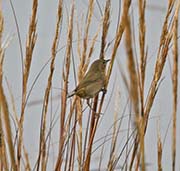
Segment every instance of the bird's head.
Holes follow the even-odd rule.
[[[89,70],[89,72],[100,72],[98,71],[103,72],[104,72],[108,61],[111,61],[109,59],[107,60],[100,58],[102,59],[99,59],[93,62]]]
[[[99,65],[98,67],[100,71],[104,71],[108,62],[110,61],[110,59],[104,60],[106,59],[100,59],[98,60],[99,62],[98,66]]]

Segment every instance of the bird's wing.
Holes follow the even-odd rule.
[[[99,79],[86,86],[86,92],[90,92],[89,93],[92,97],[96,95],[99,91],[101,91],[103,84],[103,80],[101,79]]]
[[[83,79],[82,79],[77,87],[77,89],[79,89],[83,87],[85,87],[90,84],[96,81],[101,78],[101,75],[96,73],[92,73],[94,74],[88,72]]]

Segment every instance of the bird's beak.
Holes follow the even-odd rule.
[[[106,62],[106,63],[110,61],[110,59],[108,59],[104,61]]]

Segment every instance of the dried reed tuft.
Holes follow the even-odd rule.
[[[20,117],[18,126],[19,126],[18,142],[17,151],[17,157],[18,161],[17,165],[19,171],[21,167],[22,145],[23,141],[23,129],[24,115],[26,103],[27,93],[27,87],[28,79],[30,71],[31,63],[33,55],[33,53],[37,38],[36,29],[37,22],[36,21],[37,12],[38,2],[39,1],[35,0],[33,1],[32,12],[32,13],[29,26],[28,34],[26,44],[26,50],[25,61],[23,71],[23,75],[22,92],[22,96],[21,111],[21,115]]]
[[[2,37],[4,26],[4,21],[1,6],[0,7],[0,119],[0,142],[0,150],[2,155],[4,155],[0,161],[3,166],[4,164],[4,168],[9,169],[10,169],[7,164],[7,157],[5,153],[6,151],[5,147],[6,147],[4,143],[5,143],[4,134],[6,135],[7,139],[7,144],[9,152],[9,154],[11,162],[11,166],[13,169],[15,171],[17,170],[16,160],[15,155],[13,143],[11,126],[10,119],[10,117],[8,105],[6,97],[4,93],[3,84],[3,70],[4,54],[4,50],[2,44]],[[3,128],[2,123],[4,123],[5,130],[3,132]],[[3,121],[2,119],[3,117]]]
[[[174,24],[172,29],[173,35],[173,71],[172,75],[173,91],[173,111],[172,115],[173,119],[172,138],[172,170],[175,171],[176,161],[176,138],[177,136],[176,131],[177,113],[177,107],[178,89],[178,17],[180,5],[180,4],[179,0],[177,3],[176,10],[174,16]]]
[[[74,2],[73,0],[71,11],[71,15],[69,19],[69,23],[67,36],[67,40],[66,55],[65,67],[63,70],[63,90],[61,94],[61,104],[60,121],[60,131],[59,148],[58,157],[56,163],[55,169],[56,171],[61,170],[61,166],[63,158],[63,152],[65,137],[65,124],[64,126],[65,120],[66,109],[68,86],[68,80],[69,74],[70,62],[71,52],[72,44],[73,26],[74,8]],[[59,5],[60,5],[62,9],[62,6],[61,1],[59,1]],[[58,27],[57,29],[59,29]]]
[[[170,15],[172,11],[172,6],[173,8],[174,3],[169,3],[168,9],[164,23],[161,36],[160,43],[157,56],[153,78],[147,99],[146,105],[145,108],[144,117],[145,115],[145,123],[146,121],[145,127],[145,131],[147,126],[150,111],[154,101],[157,90],[157,86],[162,74],[162,73],[166,60],[169,48],[169,45],[172,39],[172,31],[173,25],[171,25],[171,27],[168,31],[168,20]]]
[[[144,90],[145,74],[146,61],[145,46],[145,34],[146,30],[145,21],[145,14],[146,0],[140,0],[138,1],[139,15],[139,38],[140,54],[140,68],[141,84],[141,89],[139,90],[143,91],[139,94],[141,94],[141,104],[142,102],[141,106],[142,110],[141,112],[143,112],[144,101],[143,98]]]

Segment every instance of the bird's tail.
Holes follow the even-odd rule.
[[[71,91],[73,92],[68,93],[67,98],[69,98],[75,95],[75,91]]]

